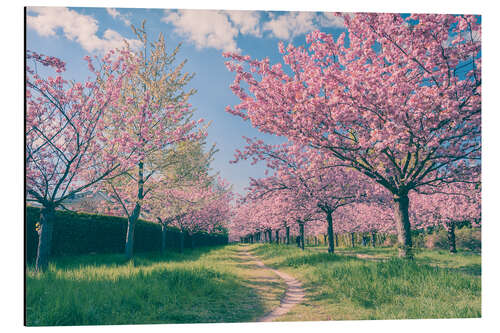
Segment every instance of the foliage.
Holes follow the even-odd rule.
[[[123,249],[127,225],[127,219],[120,217],[61,211],[56,211],[54,224],[54,231],[52,251],[52,255],[59,256],[95,253],[93,254],[114,253],[121,253]],[[134,244],[134,250],[138,252],[161,251],[161,229],[160,224],[139,220],[136,227],[136,240]],[[27,207],[26,214],[26,259],[29,263],[35,258],[37,250],[38,238],[35,227],[40,217],[40,208]],[[192,236],[195,246],[202,246],[223,244],[227,243],[227,236],[223,234],[209,234],[200,232]],[[167,236],[167,246],[171,249],[179,249],[180,237],[180,230],[169,226]],[[190,237],[187,241],[188,246],[192,243]]]
[[[456,244],[458,249],[477,252],[481,252],[481,229],[477,228],[463,227],[455,231],[456,237]],[[449,249],[448,235],[446,230],[440,229],[430,234],[425,236],[425,246],[429,248],[445,249]]]
[[[241,100],[239,104],[227,107],[228,112],[250,122],[261,132],[282,136],[294,143],[310,147],[336,160],[338,165],[357,171],[386,189],[394,207],[394,223],[397,227],[400,243],[400,256],[411,257],[411,242],[409,208],[409,195],[416,192],[429,194],[439,190],[445,184],[457,182],[476,182],[479,177],[481,162],[481,28],[479,16],[469,15],[415,14],[407,16],[396,14],[360,13],[352,15],[337,14],[344,21],[347,31],[334,40],[333,36],[316,30],[307,35],[305,46],[284,45],[281,41],[278,47],[284,61],[271,65],[268,58],[258,60],[235,53],[225,53],[227,68],[236,74],[230,89]]]

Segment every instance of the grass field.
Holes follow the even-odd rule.
[[[272,272],[262,271],[255,271],[254,267],[244,264],[245,258],[240,258],[235,246],[227,246],[187,250],[185,254],[171,253],[163,255],[157,253],[136,255],[133,262],[125,262],[123,255],[102,255],[66,257],[55,260],[44,275],[35,274],[32,268],[28,269],[26,284],[26,317],[28,326],[63,325],[143,324],[164,323],[238,322],[253,321],[277,306],[284,291],[284,283],[275,277]]]
[[[259,244],[247,245],[233,245],[187,250],[184,254],[172,253],[162,255],[157,253],[137,254],[132,262],[125,261],[123,255],[93,255],[54,259],[46,273],[37,275],[30,266],[26,275],[26,317],[28,326],[179,323],[240,322],[254,321],[278,306],[285,291],[285,283],[269,270],[263,269],[248,261],[242,250],[246,248],[270,266],[289,273],[302,281],[306,292],[306,301],[294,307],[289,313],[278,319],[286,321],[377,319],[481,317],[481,255],[466,253],[451,255],[444,251],[425,250],[417,252],[415,262],[394,259],[395,250],[391,248],[339,248],[336,255],[328,255],[325,247],[312,247],[302,251],[295,246]]]
[[[249,245],[254,254],[260,256],[266,264],[292,274],[304,282],[308,296],[307,302],[296,307],[280,319],[284,321],[295,320],[346,320],[379,319],[442,318],[481,317],[481,300],[480,255],[465,253],[451,255],[444,251],[423,250],[417,252],[415,262],[410,262],[394,258],[396,250],[391,248],[343,248],[337,249],[338,254],[330,255],[326,252],[326,248],[307,248],[304,252],[292,245]],[[357,258],[356,253],[363,257]]]

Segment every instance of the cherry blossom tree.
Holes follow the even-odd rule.
[[[157,175],[164,169],[170,167],[173,162],[168,157],[170,151],[183,141],[196,141],[206,135],[205,129],[196,127],[204,121],[191,121],[193,111],[187,100],[195,91],[184,91],[184,87],[193,76],[189,74],[181,74],[185,61],[176,66],[172,66],[178,51],[178,47],[169,55],[165,49],[165,41],[162,35],[153,44],[148,40],[143,21],[142,29],[132,27],[145,48],[137,54],[129,50],[126,54],[125,62],[134,65],[135,70],[129,78],[123,82],[117,106],[108,113],[106,129],[101,133],[103,140],[117,139],[118,144],[102,150],[101,158],[106,160],[109,156],[119,159],[130,167],[126,171],[102,183],[101,189],[112,199],[105,209],[127,216],[128,221],[124,252],[127,258],[131,258],[133,254],[134,232],[136,223],[141,213],[141,209],[151,192],[160,184]]]
[[[480,117],[481,113],[481,27],[478,17],[468,15],[416,14],[405,17],[398,14],[372,14],[342,15],[347,30],[335,42],[331,35],[316,31],[306,37],[307,46],[279,45],[287,71],[280,62],[271,66],[268,58],[260,61],[233,53],[225,53],[227,68],[237,74],[231,89],[242,101],[234,107],[228,107],[227,111],[244,119],[263,132],[279,135],[319,150],[331,156],[386,188],[392,195],[401,256],[410,257],[412,244],[408,211],[409,193],[423,186],[438,188],[443,184],[468,181],[470,172],[480,169],[481,135]]]
[[[161,202],[165,207],[165,214],[163,220],[171,221],[171,225],[178,227],[181,232],[181,242],[180,251],[182,252],[184,248],[185,235],[200,231],[210,232],[219,231],[224,229],[230,217],[231,211],[230,203],[232,199],[232,192],[227,182],[219,178],[215,183],[209,183],[201,181],[195,182],[189,186],[180,187],[172,189],[169,195]]]
[[[251,188],[255,195],[262,195],[274,191],[287,191],[289,196],[294,196],[296,201],[312,203],[318,211],[324,214],[327,222],[328,248],[329,253],[334,253],[334,238],[332,214],[340,207],[351,204],[360,200],[364,200],[370,184],[355,171],[341,166],[336,166],[336,160],[332,158],[326,158],[316,150],[305,147],[301,145],[290,143],[272,146],[265,144],[260,140],[256,141],[247,138],[248,144],[243,152],[237,151],[235,161],[252,157],[255,164],[259,159],[266,161],[266,165],[275,172],[271,177],[251,180]]]
[[[85,82],[70,82],[63,78],[62,74],[65,70],[65,63],[57,58],[43,55],[27,50],[26,83],[26,122],[25,126],[26,148],[26,186],[27,200],[36,202],[42,206],[38,231],[39,235],[36,263],[36,270],[43,271],[47,268],[50,253],[55,209],[59,207],[64,208],[64,201],[76,194],[85,190],[109,176],[119,169],[120,161],[114,157],[104,160],[97,159],[96,155],[103,145],[98,133],[102,130],[104,115],[117,104],[122,83],[130,75],[133,65],[124,62],[124,51],[112,51],[102,58],[101,67],[98,71],[89,61],[94,77]],[[45,73],[55,70],[56,77],[40,74],[38,70]]]
[[[145,218],[160,223],[162,230],[162,252],[166,252],[166,245],[167,227],[173,225],[174,221],[184,216],[186,211],[179,211],[176,204],[171,205],[171,202],[180,199],[185,196],[183,192],[189,190],[198,191],[202,188],[207,188],[214,183],[215,178],[208,175],[209,166],[215,152],[215,146],[206,152],[203,152],[204,140],[197,141],[185,141],[181,142],[164,156],[163,168],[154,176],[156,181],[149,196],[148,200],[144,201],[144,214]],[[175,198],[176,190],[183,194],[180,198]]]
[[[385,234],[394,232],[394,216],[393,211],[390,206],[390,201],[382,202],[378,202],[372,199],[365,202],[360,202],[342,208],[337,215],[343,221],[339,221],[339,225],[343,225],[343,231],[351,234],[351,243],[354,248],[354,233],[370,233],[372,246],[375,247],[377,233]]]
[[[231,228],[237,230],[240,237],[249,238],[253,234],[263,232],[266,239],[271,243],[273,238],[272,231],[278,231],[278,236],[280,230],[284,229],[287,240],[289,244],[290,230],[297,229],[300,238],[300,242],[299,246],[303,249],[305,236],[305,225],[309,226],[320,218],[317,207],[313,201],[308,200],[303,196],[297,195],[293,190],[283,189],[275,191],[260,192],[260,189],[252,189],[240,202],[236,208],[236,212],[232,222]]]

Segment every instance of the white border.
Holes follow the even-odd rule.
[[[441,330],[456,332],[490,331],[499,325],[498,307],[500,295],[498,285],[499,223],[497,210],[498,166],[498,146],[500,142],[498,135],[498,86],[494,85],[498,78],[498,29],[495,6],[489,1],[438,1],[434,0],[402,1],[323,1],[319,0],[293,1],[282,0],[276,1],[255,0],[243,3],[232,0],[211,0],[207,2],[183,0],[158,1],[144,0],[139,2],[130,0],[80,1],[40,1],[33,0],[4,5],[1,11],[2,35],[2,118],[0,132],[2,136],[1,179],[2,188],[0,192],[2,208],[1,251],[2,257],[1,326],[15,331],[28,329],[44,331],[51,330],[67,331],[69,327],[31,328],[22,327],[23,309],[23,231],[22,227],[23,191],[23,93],[23,6],[122,7],[135,8],[139,3],[141,8],[184,8],[219,9],[278,10],[374,12],[468,13],[482,15],[483,41],[483,76],[485,81],[483,121],[483,208],[483,319],[436,320],[358,321],[245,324],[159,325],[73,327],[70,330],[83,332],[89,329],[93,331],[131,332],[136,330],[182,332],[186,331],[221,332],[241,331],[245,332],[282,330],[302,332],[306,330],[322,331],[385,332],[399,331],[412,332],[427,330],[431,332]]]

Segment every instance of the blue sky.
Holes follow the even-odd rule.
[[[273,64],[281,59],[276,45],[281,40],[286,43],[303,44],[307,33],[316,29],[339,35],[343,30],[342,20],[328,13],[314,12],[287,12],[141,9],[57,7],[30,7],[27,11],[27,24],[26,37],[27,49],[40,53],[59,57],[67,63],[66,79],[83,80],[89,76],[86,64],[83,60],[84,55],[99,55],[111,48],[118,47],[125,37],[133,47],[138,44],[129,24],[139,26],[145,19],[148,36],[153,41],[161,31],[165,35],[168,51],[172,50],[179,42],[183,43],[176,60],[189,59],[184,70],[197,73],[189,85],[198,91],[190,100],[196,110],[195,119],[203,118],[212,122],[207,139],[209,147],[214,142],[219,150],[212,165],[213,170],[233,184],[236,192],[243,193],[250,177],[264,176],[264,166],[241,162],[229,165],[235,150],[244,146],[243,136],[263,138],[268,143],[284,142],[282,138],[262,134],[241,119],[226,112],[226,106],[237,104],[240,100],[228,89],[235,75],[225,68],[222,51],[235,51],[260,59],[268,56]]]

